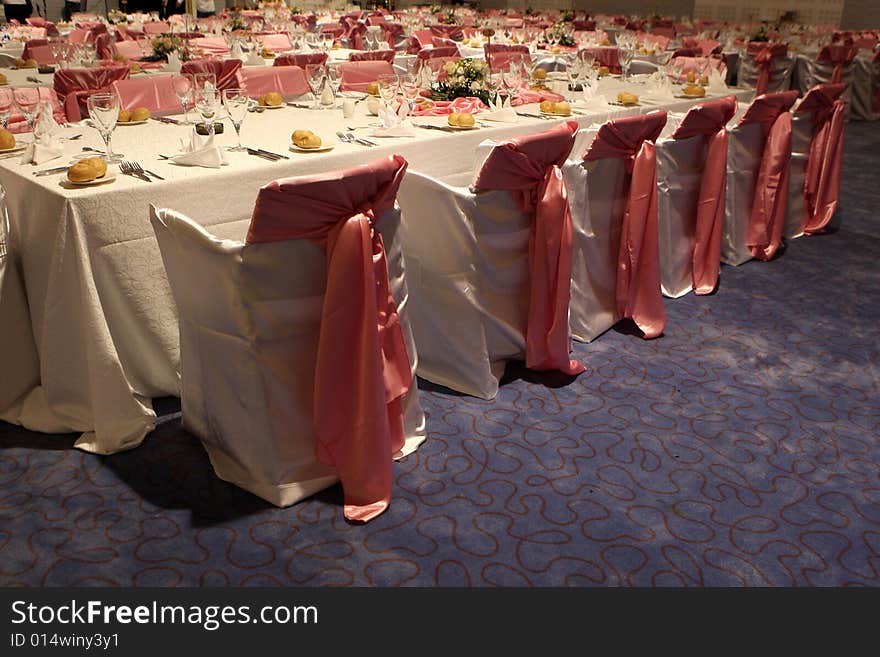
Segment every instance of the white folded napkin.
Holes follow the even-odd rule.
[[[239,59],[245,62],[246,56],[241,47],[240,41],[235,40],[230,50],[230,58]]]
[[[217,168],[228,163],[223,148],[214,145],[212,136],[203,137],[197,134],[194,128],[188,139],[181,139],[181,152],[169,159],[176,164],[187,166],[200,166],[208,168]]]
[[[406,137],[415,136],[416,132],[414,127],[407,117],[408,105],[402,102],[397,109],[387,105],[381,106],[378,110],[378,115],[382,126],[371,130],[370,136],[381,137]]]
[[[598,94],[594,93],[585,98],[574,101],[574,106],[580,109],[595,110],[608,110],[608,102],[606,98],[603,94]]]
[[[180,72],[181,68],[181,62],[180,57],[177,51],[173,51],[168,54],[167,59],[167,63],[165,67],[164,66],[165,70],[173,72]]]
[[[20,162],[23,164],[31,164],[40,165],[46,162],[53,160],[62,156],[63,152],[63,145],[59,138],[51,135],[44,135],[29,143],[23,152]]]
[[[668,101],[673,101],[675,98],[670,80],[667,76],[658,71],[650,76],[646,86],[646,90],[642,94],[643,99],[663,102]]]
[[[728,89],[724,79],[718,70],[713,68],[709,73],[708,80],[707,91],[714,94],[722,94],[727,93]]]
[[[489,105],[490,111],[486,113],[481,113],[481,118],[489,121],[500,122],[518,122],[518,116],[515,111],[510,105],[510,97],[502,98],[499,94],[494,102],[490,99]]]
[[[248,66],[265,66],[266,64],[265,60],[262,57],[256,50],[251,50],[250,52],[244,60],[244,64]]]

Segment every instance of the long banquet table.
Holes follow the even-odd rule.
[[[35,350],[34,367],[7,368],[0,380],[0,418],[43,432],[82,432],[75,446],[95,453],[110,453],[137,446],[156,424],[151,398],[179,394],[179,349],[176,311],[148,215],[149,204],[172,208],[191,216],[221,238],[243,239],[259,187],[275,179],[354,166],[394,152],[405,156],[411,168],[445,179],[469,177],[476,148],[485,139],[502,139],[551,127],[552,121],[522,117],[515,123],[484,124],[478,129],[454,133],[418,128],[414,138],[370,138],[380,145],[373,147],[338,142],[328,153],[287,152],[292,130],[305,127],[334,142],[336,131],[353,125],[357,135],[368,136],[373,117],[366,114],[365,103],[358,103],[356,116],[345,121],[339,110],[320,111],[289,107],[247,115],[241,132],[244,144],[286,154],[291,159],[272,162],[240,152],[228,153],[229,164],[218,169],[178,166],[158,157],[175,153],[192,128],[150,121],[142,125],[117,127],[112,138],[113,149],[167,179],[150,183],[117,173],[112,183],[71,189],[63,185],[64,174],[36,178],[32,171],[67,164],[83,147],[102,148],[96,129],[80,125],[64,128],[62,135],[82,134],[82,139],[65,141],[65,156],[39,166],[19,163],[17,155],[0,160],[0,183],[5,188],[12,232],[26,288],[33,342],[9,337],[8,322],[0,322],[0,362],[29,362],[25,350]],[[615,107],[573,116],[584,127],[613,117],[661,109],[680,112],[699,101],[679,100],[664,104],[647,104],[634,108]],[[217,143],[231,146],[236,136],[228,123]],[[612,98],[622,83],[608,79],[601,91]],[[445,124],[445,117],[416,117],[414,123]],[[752,97],[753,91],[731,89],[743,103]],[[521,110],[536,113],[537,105],[526,105]]]

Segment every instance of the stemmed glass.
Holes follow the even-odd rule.
[[[199,72],[193,74],[194,91],[198,91],[204,89],[217,90],[217,86],[216,75],[212,72]]]
[[[342,73],[339,64],[335,63],[326,64],[326,72],[328,80],[334,95],[334,100],[338,94],[342,79]]]
[[[188,106],[192,98],[194,84],[191,76],[186,74],[172,75],[172,87],[178,99],[181,104],[185,114],[184,124],[189,126],[190,122],[188,116]]]
[[[13,98],[16,104],[22,113],[31,131],[33,130],[35,115],[39,102],[39,90],[35,87],[18,87],[13,89]]]
[[[104,159],[109,162],[120,162],[124,156],[113,152],[111,145],[111,135],[116,126],[119,112],[119,100],[115,93],[99,93],[90,95],[87,99],[87,105],[89,116],[93,124],[98,130],[105,143],[106,154]]]
[[[400,81],[398,74],[389,74],[380,74],[377,79],[379,94],[382,99],[387,106],[393,101],[397,94]]]
[[[195,107],[204,122],[206,130],[209,136],[213,137],[215,133],[214,128],[214,120],[217,114],[219,97],[217,89],[206,86],[195,90]]]
[[[622,80],[627,81],[629,78],[629,69],[633,59],[634,53],[633,48],[621,46],[618,51],[618,57],[622,72]]]
[[[14,101],[12,92],[8,89],[0,89],[0,122],[3,128],[7,129],[9,120],[13,111]]]
[[[415,107],[415,102],[419,95],[420,89],[420,85],[418,76],[411,74],[407,74],[400,76],[400,87],[407,102],[409,109],[407,114],[411,114]]]
[[[326,72],[323,64],[306,64],[306,71],[307,79],[314,97],[314,104],[316,109],[320,108],[321,101],[320,97]]]
[[[228,147],[227,150],[232,151],[242,151],[247,149],[241,145],[240,130],[243,121],[247,113],[249,103],[249,99],[244,90],[239,88],[231,88],[223,91],[222,96],[223,104],[227,112],[235,130],[237,138],[237,145],[232,147]]]
[[[522,84],[523,78],[523,69],[520,61],[514,58],[509,63],[506,69],[502,71],[503,81],[507,91],[508,97],[512,99],[514,95],[519,89]]]

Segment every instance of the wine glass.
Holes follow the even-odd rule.
[[[190,122],[188,116],[188,106],[192,98],[194,82],[191,75],[184,74],[172,75],[172,87],[178,99],[181,104],[185,114],[184,124],[189,126]]]
[[[631,47],[620,47],[618,51],[618,57],[622,72],[622,80],[627,81],[629,78],[629,69],[633,59],[634,51]]]
[[[387,106],[393,101],[397,94],[400,81],[398,74],[389,74],[380,74],[377,79],[379,94]]]
[[[13,98],[16,104],[22,113],[31,131],[33,130],[35,113],[39,103],[39,89],[35,87],[18,87],[13,89]]]
[[[503,81],[508,93],[508,97],[512,99],[515,93],[521,87],[523,80],[523,75],[521,63],[518,59],[512,59],[506,68],[502,71]]]
[[[204,89],[217,90],[216,74],[212,72],[198,72],[193,74],[193,85],[195,92]]]
[[[410,113],[414,110],[415,102],[419,95],[420,89],[420,84],[418,76],[411,74],[406,74],[401,76],[400,77],[400,87],[408,104],[409,112]]]
[[[338,94],[342,79],[342,74],[340,66],[338,63],[331,63],[326,65],[326,74],[335,98]]]
[[[314,96],[315,109],[320,107],[320,100],[321,91],[326,73],[325,68],[323,64],[306,64],[306,70],[307,80]]]
[[[223,91],[222,96],[223,104],[227,112],[235,130],[237,138],[237,145],[232,147],[228,147],[227,150],[232,151],[242,151],[247,149],[241,145],[240,132],[241,125],[247,113],[249,103],[249,99],[244,90],[239,88],[231,88]]]
[[[0,122],[3,128],[7,129],[9,120],[13,111],[14,103],[12,92],[8,89],[0,89]]]
[[[111,135],[116,126],[119,112],[119,100],[115,93],[98,93],[90,95],[87,99],[87,106],[90,119],[99,132],[105,144],[106,155],[104,159],[109,162],[120,162],[124,156],[113,152],[111,144]]]
[[[206,86],[195,90],[195,107],[204,122],[206,130],[211,138],[214,136],[214,120],[217,114],[219,97],[216,88]]]

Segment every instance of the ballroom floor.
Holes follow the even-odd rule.
[[[880,123],[847,125],[839,232],[794,241],[778,260],[723,269],[721,288],[714,296],[667,301],[668,330],[662,339],[646,341],[614,329],[592,344],[575,346],[588,371],[564,388],[514,369],[494,402],[465,398],[421,384],[430,437],[418,452],[395,465],[396,484],[390,511],[364,527],[344,522],[338,486],[292,508],[278,509],[216,478],[198,441],[180,429],[177,400],[160,400],[163,423],[139,449],[105,458],[71,449],[73,435],[43,436],[0,422],[0,585],[50,586],[71,585],[364,585],[577,586],[880,585],[880,184]]]

